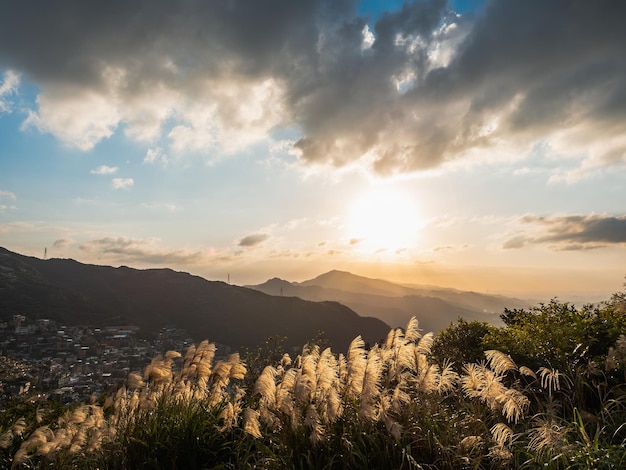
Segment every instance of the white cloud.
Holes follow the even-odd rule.
[[[15,201],[16,197],[14,193],[10,192],[11,191],[0,190],[0,201],[4,200],[8,200]],[[15,209],[15,206],[11,206],[4,204],[0,204],[0,213],[4,213],[6,210],[11,209]]]
[[[20,79],[19,75],[13,71],[9,70],[10,71],[5,72],[2,82],[0,84],[0,113],[7,113],[11,111],[10,102],[5,98],[9,95],[17,93],[19,85]]]
[[[175,212],[179,210],[179,208],[176,204],[170,203],[141,203],[141,207],[152,211],[159,212]]]
[[[120,120],[119,109],[110,97],[94,91],[80,91],[67,86],[59,89],[47,90],[37,97],[38,111],[31,111],[23,124],[23,128],[35,127],[42,132],[48,132],[53,134],[62,141],[70,145],[85,151],[91,150],[99,141],[112,135]]]
[[[104,175],[109,175],[114,174],[120,169],[117,167],[111,167],[104,165],[102,165],[90,171],[91,174]]]
[[[168,158],[161,147],[157,147],[155,148],[151,148],[147,150],[146,155],[143,162],[149,164],[160,163],[164,165],[168,164]]]
[[[129,189],[134,185],[134,181],[133,178],[115,178],[112,180],[113,188],[113,189],[117,190],[118,189]]]
[[[15,194],[9,191],[1,190],[0,191],[0,199],[16,200],[16,198]]]

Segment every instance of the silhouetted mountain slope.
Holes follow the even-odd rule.
[[[519,299],[443,288],[399,285],[388,281],[368,278],[341,271],[332,271],[298,284],[275,278],[259,285],[249,287],[272,295],[295,296],[309,300],[333,300],[343,303],[361,315],[377,317],[393,327],[404,326],[411,316],[417,317],[423,330],[437,332],[451,323],[461,317],[469,321],[475,320],[488,322],[497,325],[502,324],[499,315],[506,308],[523,308],[533,304]]]
[[[353,338],[361,334],[366,342],[374,342],[386,336],[389,327],[377,318],[362,318],[347,307],[336,302],[311,302],[293,297],[275,297],[250,289],[207,280],[200,277],[167,269],[138,270],[125,267],[116,268],[83,264],[70,259],[55,259],[45,260],[19,255],[0,247],[0,317],[6,319],[15,314],[22,314],[32,318],[49,318],[70,324],[116,325],[125,324],[138,325],[144,334],[150,334],[167,325],[186,329],[196,341],[205,339],[234,346],[255,345],[274,335],[288,336],[288,345],[300,345],[313,338],[319,331],[323,331],[335,349],[344,350]]]

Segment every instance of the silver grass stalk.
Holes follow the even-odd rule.
[[[173,359],[182,357],[182,355],[180,352],[172,350],[168,350],[165,354],[165,356],[164,356],[166,360],[173,360]]]
[[[21,436],[23,432],[26,427],[26,421],[24,417],[21,417],[13,424],[12,429],[13,434],[17,436]]]
[[[200,356],[198,360],[195,365],[195,377],[199,380],[208,379],[214,371],[213,370],[213,366],[211,360],[205,359]]]
[[[36,421],[38,424],[42,422],[43,418],[44,410],[41,408],[37,408],[36,413]]]
[[[503,402],[502,412],[508,421],[516,423],[518,422],[530,405],[530,400],[519,391],[514,389],[507,389],[504,393],[503,397],[499,398],[501,402]]]
[[[494,410],[498,408],[506,398],[505,393],[507,389],[501,382],[503,376],[497,375],[491,370],[485,370],[483,377],[484,378],[483,387],[480,393],[480,397]]]
[[[325,396],[330,388],[337,381],[336,361],[330,349],[331,348],[326,348],[321,355],[317,365],[316,376],[317,374],[316,389],[316,396]]]
[[[288,353],[284,353],[281,360],[281,366],[285,368],[291,365],[292,363],[291,357],[290,357]]]
[[[505,447],[512,443],[513,436],[513,432],[510,427],[503,423],[497,423],[490,429],[492,436],[493,440],[500,446]]]
[[[54,447],[52,443],[47,442],[42,444],[37,448],[36,455],[43,456],[47,455],[52,451],[54,450]]]
[[[440,393],[445,393],[453,390],[459,378],[458,374],[454,371],[452,362],[445,361],[444,366],[439,375],[439,381],[437,385],[437,391]]]
[[[250,408],[245,408],[243,416],[243,431],[247,433],[256,438],[261,438],[262,436],[260,431],[259,416],[259,412]]]
[[[79,424],[86,420],[87,415],[85,407],[84,406],[75,410],[70,417],[69,421],[67,422],[74,424]]]
[[[460,448],[466,452],[470,452],[474,449],[477,449],[481,447],[483,443],[483,440],[481,436],[471,435],[473,436],[468,436],[461,440],[459,444]]]
[[[346,358],[341,352],[338,357],[338,375],[339,379],[342,384],[345,384],[347,380],[348,366]]]
[[[135,372],[132,372],[128,374],[127,379],[127,388],[132,390],[133,389],[137,389],[142,388],[146,385],[145,384],[141,375]]]
[[[279,432],[282,428],[282,422],[273,411],[264,406],[260,406],[259,410],[259,421],[264,423],[271,431],[275,432]]]
[[[360,403],[359,416],[367,420],[373,421],[377,420],[378,412],[376,405],[380,392],[380,387],[382,367],[379,347],[376,345],[368,353],[363,381],[363,385],[360,397]]]
[[[536,374],[529,368],[525,366],[520,366],[519,371],[522,375],[526,376],[531,377],[536,380],[537,378]]]
[[[488,455],[491,459],[497,460],[501,462],[505,465],[507,465],[513,460],[513,455],[509,449],[503,446],[495,445],[490,448]]]
[[[429,332],[420,338],[420,339],[416,346],[416,352],[422,354],[426,355],[430,354],[434,340],[434,336],[432,332]]]
[[[384,346],[385,349],[392,349],[396,346],[399,334],[400,335],[402,335],[402,331],[398,328],[394,329],[390,329],[385,339]]]
[[[247,372],[246,366],[241,360],[239,353],[234,353],[229,356],[228,362],[231,366],[229,379],[237,380],[243,380]]]
[[[20,447],[16,453],[13,458],[13,462],[11,468],[12,469],[16,467],[18,465],[20,465],[24,463],[28,460],[28,452],[25,448],[21,447]]]
[[[347,389],[346,394],[348,398],[352,398],[360,396],[363,390],[364,380],[367,363],[366,353],[364,349],[364,343],[360,335],[351,342],[348,352],[347,359],[347,372],[346,376],[347,382]]]
[[[469,397],[478,397],[483,386],[484,376],[484,368],[478,364],[472,363],[464,364],[464,374],[461,378],[461,383],[462,389]]]
[[[196,352],[196,346],[192,344],[187,350],[183,358],[183,363],[181,371],[181,375],[186,374],[191,364]]]
[[[395,386],[391,399],[391,406],[392,410],[396,413],[401,413],[405,406],[409,404],[411,400],[411,396],[407,392],[403,390],[404,384],[401,382]]]
[[[257,393],[261,395],[261,402],[266,406],[275,407],[276,403],[276,383],[275,385],[276,369],[269,365],[265,367],[255,383],[254,389],[254,393]]]
[[[1,449],[5,449],[9,447],[13,441],[14,435],[11,429],[9,429],[1,435],[0,436],[0,447]]]
[[[535,426],[529,433],[530,438],[528,448],[540,456],[546,456],[551,457],[557,454],[566,445],[565,434],[565,428],[556,424],[550,419],[538,419]]]
[[[324,438],[324,430],[320,423],[318,414],[317,410],[313,404],[307,406],[305,414],[304,424],[311,429],[311,433],[309,437],[310,441],[315,445],[319,444]]]
[[[484,352],[484,353],[491,368],[497,374],[503,374],[509,371],[519,369],[515,363],[509,355],[497,350],[488,350]]]
[[[437,385],[439,381],[439,372],[437,364],[429,364],[427,357],[423,354],[419,353],[415,355],[415,360],[417,365],[416,370],[417,368],[415,379],[416,389],[421,392],[426,393],[436,392],[437,388]],[[416,345],[415,351],[417,351],[417,347]]]
[[[342,402],[341,398],[339,394],[338,388],[334,387],[329,390],[329,391],[325,401],[326,403],[325,414],[324,414],[326,425],[334,422],[342,415],[343,409]]]
[[[558,370],[542,367],[538,370],[541,380],[541,385],[544,389],[548,389],[550,397],[554,391],[559,391],[561,388],[561,382],[562,378],[565,384],[569,384],[567,377],[560,373]]]
[[[390,413],[391,409],[391,399],[388,395],[384,395],[380,397],[380,420],[384,423],[387,430],[396,441],[399,441],[402,434],[402,425],[396,421],[392,418]]]
[[[294,387],[294,398],[301,403],[305,403],[309,401],[313,390],[315,390],[317,376],[315,375],[316,367],[316,357],[309,355],[307,355],[302,358],[302,365],[296,376],[296,381]]]
[[[407,324],[404,335],[404,339],[408,342],[414,342],[421,338],[421,334],[419,328],[419,323],[416,317],[414,316],[410,318]]]
[[[235,426],[236,422],[236,415],[234,407],[232,403],[228,402],[218,416],[219,418],[223,420],[223,425],[219,427],[220,433],[231,429]]]
[[[229,361],[218,361],[215,365],[212,374],[212,382],[218,386],[223,386],[227,385],[230,376],[230,372],[232,365]]]
[[[310,385],[313,389],[316,387],[317,377],[316,371],[318,362],[320,357],[319,348],[314,348],[315,354],[309,354],[303,357],[301,369],[302,375],[307,378],[311,385]]]
[[[293,368],[285,372],[280,383],[276,386],[276,399],[275,408],[286,415],[290,415],[293,408],[293,399],[292,395],[295,385],[298,371]]]

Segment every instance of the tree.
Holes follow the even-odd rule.
[[[564,371],[572,371],[580,365],[584,365],[595,359],[601,360],[605,357],[609,347],[614,344],[620,334],[626,333],[626,316],[622,310],[619,298],[614,296],[613,300],[599,305],[585,305],[580,308],[566,302],[560,302],[556,299],[528,310],[523,309],[505,310],[501,317],[506,326],[502,328],[492,328],[483,339],[484,349],[498,349],[511,355],[516,362],[536,370],[540,367],[547,367]]]
[[[440,331],[435,338],[431,352],[434,359],[441,366],[447,361],[451,361],[455,363],[455,368],[459,371],[465,363],[476,362],[484,359],[484,353],[483,338],[490,332],[493,327],[484,322],[474,321],[468,322],[460,317],[456,322],[452,323],[445,329]]]

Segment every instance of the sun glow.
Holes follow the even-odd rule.
[[[363,252],[377,252],[394,253],[400,250],[410,248],[415,245],[418,231],[421,225],[421,218],[417,209],[416,199],[407,192],[398,189],[380,188],[375,188],[359,196],[354,202],[351,209],[348,227],[350,242]]]

